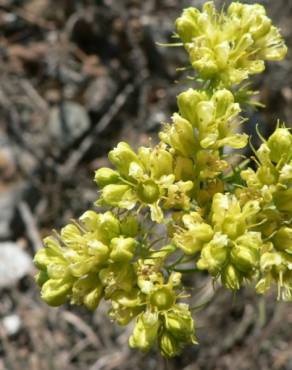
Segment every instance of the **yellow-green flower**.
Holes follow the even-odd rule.
[[[205,3],[201,12],[197,9],[193,8],[188,8],[184,10],[181,17],[177,19],[176,24],[178,35],[182,41],[184,47],[189,55],[190,62],[193,68],[198,71],[199,76],[206,80],[211,80],[217,85],[227,87],[241,82],[246,79],[251,75],[263,72],[265,67],[264,62],[267,60],[282,60],[286,54],[287,49],[278,29],[272,25],[270,19],[266,16],[266,12],[264,7],[258,4],[243,4],[235,2],[230,5],[225,13],[216,11],[214,4],[212,1]]]
[[[91,309],[95,309],[103,295],[107,297],[113,292],[119,289],[127,291],[132,289],[135,282],[135,276],[133,268],[125,268],[133,257],[138,244],[130,235],[133,229],[125,226],[128,221],[127,217],[120,222],[110,211],[103,214],[98,214],[92,211],[87,211],[80,218],[80,224],[69,224],[62,229],[60,235],[55,237],[49,237],[44,240],[45,246],[35,255],[34,262],[40,271],[36,278],[41,288],[41,296],[50,305],[57,306],[68,301],[74,304],[83,304]],[[109,269],[110,273],[106,274]]]
[[[215,92],[209,97],[204,93],[199,94],[197,90],[189,89],[178,96],[178,104],[180,113],[182,117],[190,122],[194,129],[193,134],[196,138],[196,142],[198,142],[201,148],[208,149],[218,149],[224,146],[228,146],[236,149],[243,148],[247,143],[247,135],[238,132],[239,126],[243,121],[237,117],[241,110],[239,104],[234,101],[234,97],[230,91],[226,89],[221,89]],[[194,145],[193,154],[196,149]],[[174,124],[176,123],[174,118]]]
[[[262,210],[259,221],[263,222],[259,229],[268,237],[288,219],[292,214],[292,151],[291,147],[292,141],[292,135],[288,129],[284,127],[278,127],[270,137],[267,142],[264,142],[256,152],[257,159],[256,163],[258,167],[254,170],[249,168],[241,172],[241,176],[247,186],[238,191],[239,196],[244,200],[245,198],[252,197],[259,200],[262,208]]]
[[[249,201],[242,208],[234,195],[218,193],[214,195],[210,217],[210,223],[206,223],[197,212],[189,215],[185,215],[182,219],[185,229],[177,231],[174,235],[173,242],[187,254],[194,254],[199,252],[200,256],[197,265],[199,269],[207,270],[216,278],[220,276],[223,284],[228,288],[234,290],[239,289],[244,278],[250,278],[254,275],[258,268],[260,255],[260,251],[262,244],[261,233],[249,230],[253,223],[255,216],[260,210],[258,202],[254,201]]]
[[[144,273],[144,276],[140,283],[144,296],[146,308],[137,317],[133,333],[129,340],[130,347],[134,348],[138,348],[143,351],[147,351],[157,343],[162,354],[166,357],[172,357],[179,354],[185,345],[196,343],[194,332],[194,322],[187,304],[177,303],[176,301],[178,297],[176,290],[181,284],[181,274],[173,272],[170,276],[167,284],[164,283],[162,274],[156,271],[156,278],[154,270],[150,271]]]
[[[164,129],[160,134],[161,140],[171,146],[179,155],[195,159],[197,152],[201,149],[218,149],[224,146],[229,146],[233,148],[243,148],[247,143],[247,135],[238,133],[238,127],[243,121],[237,117],[240,111],[239,104],[234,102],[234,98],[231,92],[225,89],[218,90],[210,97],[205,93],[193,89],[189,89],[185,92],[181,93],[178,97],[179,114],[175,113],[173,116],[173,123],[169,125],[165,125]]]
[[[262,255],[260,261],[261,277],[256,286],[257,293],[263,294],[267,292],[271,287],[273,283],[276,283],[278,288],[278,299],[282,299],[286,301],[292,301],[292,262],[291,247],[285,251],[279,251],[275,250],[275,243],[267,243],[265,252]]]
[[[119,179],[111,175],[109,177],[114,179],[114,183],[109,183],[104,181],[106,169],[102,168],[97,171],[95,177],[96,183],[102,187],[101,199],[97,203],[129,209],[134,208],[137,204],[141,207],[150,207],[152,221],[161,222],[163,218],[162,208],[176,207],[186,209],[190,207],[190,201],[188,192],[192,189],[193,185],[191,181],[176,181],[174,170],[175,163],[172,155],[167,149],[165,145],[161,144],[153,149],[144,147],[140,148],[137,154],[125,143],[120,143],[114,150],[110,152],[109,158],[116,168],[119,174]]]
[[[174,236],[173,240],[176,246],[183,250],[185,254],[194,254],[200,251],[205,243],[210,241],[214,234],[214,232],[211,226],[205,223],[199,214],[195,212],[185,215],[181,218],[185,228],[183,231],[178,231]]]

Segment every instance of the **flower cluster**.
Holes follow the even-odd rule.
[[[149,350],[157,341],[162,353],[169,357],[179,354],[185,343],[195,343],[194,330],[194,323],[187,304],[177,303],[177,299],[181,294],[181,274],[173,272],[165,285],[161,268],[166,257],[174,251],[173,246],[165,246],[156,251],[140,243],[136,240],[138,225],[135,219],[131,217],[126,217],[120,222],[110,211],[100,215],[92,211],[86,211],[81,217],[78,223],[69,224],[62,229],[60,234],[55,237],[49,237],[45,239],[45,247],[37,253],[34,260],[36,265],[40,270],[36,279],[41,288],[41,298],[51,306],[58,306],[68,301],[73,304],[86,306],[90,310],[95,310],[102,298],[110,302],[111,306],[109,316],[120,325],[127,325],[132,319],[137,318],[134,330],[129,342],[131,347],[136,347],[144,351]]]
[[[95,309],[103,295],[107,296],[109,292],[119,289],[126,291],[131,290],[133,282],[133,268],[125,268],[133,256],[138,243],[134,238],[138,230],[137,220],[126,218],[120,222],[110,211],[100,215],[92,211],[87,211],[80,218],[80,223],[71,223],[64,227],[59,235],[47,237],[44,241],[45,247],[37,253],[34,260],[36,265],[40,270],[36,280],[41,287],[41,296],[49,305],[56,306],[64,303],[68,300],[74,304],[82,304],[91,309]],[[106,283],[108,274],[116,275],[112,284]]]
[[[292,300],[292,226],[291,222],[292,212],[292,136],[289,130],[283,126],[277,128],[267,141],[263,143],[256,152],[256,161],[257,167],[256,171],[250,168],[241,172],[241,176],[246,182],[246,187],[239,191],[239,197],[244,202],[249,198],[259,199],[261,207],[261,212],[258,216],[256,222],[259,224],[257,228],[267,241],[260,261],[261,279],[258,283],[256,288],[259,293],[265,293],[270,287],[273,281],[277,282],[278,286],[278,296],[286,300]]]
[[[265,9],[262,5],[256,4],[251,5],[234,2],[228,8],[226,13],[217,13],[213,2],[208,2],[204,4],[202,12],[194,8],[189,8],[185,9],[181,17],[177,19],[176,23],[178,35],[189,55],[191,65],[198,72],[199,76],[205,80],[211,80],[217,85],[227,87],[240,83],[251,75],[263,72],[264,68],[264,61],[269,60],[281,60],[286,55],[287,49],[281,36],[277,28],[271,24],[271,20],[267,17]]]
[[[229,147],[233,151],[244,148],[248,142],[248,136],[243,133],[239,93],[247,95],[251,93],[240,83],[253,74],[263,72],[265,60],[282,60],[287,50],[279,31],[270,21],[263,6],[232,3],[225,13],[216,11],[213,2],[206,2],[202,11],[188,7],[177,21],[177,35],[188,53],[191,64],[198,74],[199,89],[190,88],[177,96],[178,112],[173,113],[172,122],[163,124],[158,145],[134,149],[126,142],[119,143],[109,154],[110,167],[99,168],[94,175],[100,194],[95,206],[101,207],[100,212],[87,211],[80,218],[44,240],[45,247],[37,252],[34,260],[39,272],[36,278],[41,290],[41,296],[49,305],[58,306],[68,302],[95,310],[102,299],[109,304],[109,317],[121,326],[134,322],[133,332],[129,339],[129,346],[146,352],[156,345],[164,357],[178,356],[186,345],[196,343],[195,325],[189,305],[190,289],[184,284],[183,273],[206,271],[214,281],[235,292],[248,283],[255,286],[256,293],[265,294],[275,283],[278,287],[278,299],[292,300],[292,133],[283,125],[278,125],[274,133],[255,151],[254,164],[247,168],[248,159],[234,168],[224,148]],[[191,269],[182,268],[182,264],[187,262],[193,265]]]
[[[146,264],[139,265],[140,273],[138,280],[139,287],[144,295],[144,299],[146,304],[146,308],[137,318],[133,333],[129,340],[129,345],[133,348],[138,348],[144,351],[149,350],[157,340],[162,354],[168,357],[178,355],[186,344],[196,343],[194,333],[194,322],[187,304],[180,303],[176,303],[178,296],[176,295],[175,288],[180,286],[181,282],[181,273],[172,273],[169,277],[167,285],[163,283],[163,275],[152,268],[145,271]]]
[[[206,92],[192,89],[186,91],[178,95],[178,101],[179,113],[175,113],[172,118],[173,122],[164,126],[163,130],[159,135],[160,139],[170,147],[179,159],[180,166],[178,167],[179,173],[184,172],[186,178],[193,181],[193,193],[198,196],[198,192],[202,186],[202,182],[207,179],[213,179],[223,172],[228,167],[228,163],[222,157],[220,151],[224,147],[228,147],[239,149],[246,146],[248,138],[246,134],[237,132],[243,120],[238,116],[241,110],[239,104],[234,101],[234,97],[232,93],[225,89],[220,89],[211,94]]]
[[[249,201],[242,208],[234,195],[217,193],[213,198],[209,224],[196,212],[183,216],[182,220],[186,230],[182,229],[173,236],[174,243],[186,253],[190,255],[200,251],[200,256],[197,262],[198,269],[208,270],[211,275],[215,277],[221,277],[222,284],[226,287],[233,290],[238,290],[241,286],[244,278],[251,279],[258,268],[259,262],[260,250],[262,246],[261,233],[250,230],[255,216],[260,209],[257,201]]]
[[[97,171],[95,175],[95,180],[102,189],[101,196],[97,204],[109,206],[114,206],[131,210],[138,204],[140,208],[149,207],[151,214],[151,219],[157,222],[161,222],[163,218],[161,207],[166,208],[173,208],[188,209],[190,205],[190,199],[188,195],[193,186],[192,181],[183,181],[181,176],[175,176],[182,164],[176,163],[175,159],[168,149],[162,143],[153,149],[145,147],[140,147],[137,155],[127,143],[121,142],[118,146],[109,153],[109,158],[116,170],[108,168],[102,168]]]

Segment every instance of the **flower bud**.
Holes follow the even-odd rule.
[[[102,194],[102,198],[101,198],[104,203],[113,206],[118,206],[122,208],[130,209],[134,207],[135,205],[135,199],[134,195],[131,190],[131,188],[127,185],[120,185],[116,184],[116,185],[112,184],[114,185],[108,185],[103,188]]]
[[[121,237],[117,238],[113,238],[111,242],[111,249],[110,258],[115,262],[128,262],[133,258],[136,247],[138,243],[137,243],[135,239],[131,238],[128,238]]]
[[[81,278],[76,281],[73,285],[72,290],[72,294],[71,303],[76,304],[84,304],[88,309],[93,310],[97,307],[102,296],[103,292],[103,287],[99,280],[95,274],[91,274]]]
[[[132,348],[138,348],[145,352],[149,350],[153,345],[157,338],[159,326],[159,321],[158,314],[146,311],[139,315],[136,322],[132,336],[129,339],[129,346]]]
[[[222,284],[226,287],[232,290],[239,290],[242,282],[242,277],[240,273],[232,264],[228,264],[224,269],[222,272],[221,277]]]
[[[162,141],[168,144],[180,154],[186,157],[192,157],[196,150],[197,146],[192,125],[185,119],[178,114],[176,112],[173,116],[173,125],[166,125],[164,131],[160,132],[159,136]]]
[[[273,162],[278,163],[283,156],[288,157],[289,159],[291,152],[292,154],[292,136],[288,128],[277,128],[273,134],[269,137],[267,144],[270,150],[270,157]]]
[[[194,237],[200,241],[205,242],[203,243],[209,242],[212,238],[214,234],[214,232],[211,226],[207,224],[202,222],[203,223],[196,223],[190,226],[190,230],[194,233]],[[183,220],[185,220],[185,217],[183,217]]]
[[[109,250],[108,246],[104,244],[98,240],[94,239],[87,241],[88,253],[88,255],[93,256],[95,256],[94,257],[96,264],[101,264],[105,262],[108,258],[109,254]]]
[[[281,227],[276,233],[272,239],[272,241],[276,249],[280,251],[287,251],[288,253],[292,253],[292,229],[289,227]]]
[[[51,259],[49,254],[48,253],[48,248],[43,248],[39,250],[38,250],[34,257],[34,259],[33,261],[35,265],[38,269],[45,270],[46,270],[47,266],[50,262]],[[56,257],[55,258],[56,260]]]
[[[184,341],[188,341],[195,342],[194,337],[194,322],[188,307],[186,304],[180,304],[175,306],[170,310],[165,313],[165,326],[168,332],[170,332],[173,336],[173,337]]]
[[[197,263],[197,267],[202,270],[207,269],[212,275],[216,275],[220,271],[226,260],[227,256],[227,248],[224,247],[227,246],[228,242],[226,235],[215,234],[214,238],[209,243],[204,245],[203,249],[202,249],[200,258]]]
[[[96,230],[98,226],[99,218],[99,214],[91,210],[87,210],[89,211],[84,212],[79,219],[85,228],[89,231],[96,231]]]
[[[161,352],[161,353],[164,357],[169,358],[176,356],[180,353],[182,348],[181,347],[178,340],[172,335],[168,332],[164,331],[161,336],[159,340],[159,348]]]
[[[110,212],[109,211],[102,214],[98,214],[98,218],[97,229],[92,231],[98,231],[98,235],[101,240],[103,240],[107,242],[111,240],[111,239],[120,235],[120,223],[118,219]]]
[[[220,117],[225,116],[230,107],[234,105],[234,97],[232,93],[229,90],[225,89],[220,89],[222,90],[218,90],[213,94],[212,99],[212,101],[214,101],[216,108],[216,117]],[[240,109],[238,106],[238,111],[240,111]]]
[[[152,151],[150,158],[150,163],[148,163],[149,168],[150,166],[152,178],[159,180],[162,176],[166,176],[172,174],[173,172],[173,158],[171,154],[167,151],[159,147]]]
[[[202,79],[212,79],[218,72],[218,66],[212,51],[207,49],[209,48],[199,47],[195,44],[185,46],[189,54],[192,67],[198,70]],[[200,19],[203,20],[203,18]]]
[[[243,12],[243,7],[244,5],[240,3],[236,2],[232,2],[229,6],[227,12],[228,15],[235,15],[239,17],[241,17]]]
[[[84,296],[83,303],[89,310],[93,311],[97,308],[102,297],[103,289],[104,288],[100,285]]]
[[[201,101],[207,99],[206,95],[202,92],[189,88],[188,90],[179,94],[177,98],[178,108],[179,106],[179,111],[182,117],[187,120],[195,127],[197,126],[197,104]]]
[[[63,256],[63,252],[57,240],[51,237],[48,237],[44,239],[45,248],[40,249],[36,254],[34,257],[34,263],[38,268],[42,270],[46,270],[47,266],[52,263],[64,263],[65,260]]]
[[[129,167],[132,161],[133,162],[139,162],[138,156],[136,154],[132,149],[129,144],[128,144],[124,142],[120,142],[117,146],[117,147],[110,151],[108,156],[111,163],[115,165],[119,173],[124,176],[128,176],[129,172]]]
[[[69,224],[67,225],[61,229],[61,238],[64,243],[68,245],[74,245],[78,244],[82,241],[81,232],[77,226],[72,224]]]
[[[72,282],[68,281],[67,282],[62,279],[58,279],[54,280],[50,279],[44,283],[41,290],[41,296],[44,301],[51,306],[59,306],[63,304],[67,301],[68,297],[69,294],[72,287]]]
[[[78,278],[83,276],[87,274],[96,268],[99,263],[97,262],[95,257],[81,257],[79,256],[73,259],[75,260],[70,264],[69,265],[69,270],[70,272],[73,276]]]
[[[254,39],[255,40],[259,39],[266,35],[266,34],[270,32],[271,28],[271,21],[267,16],[263,15],[262,15],[258,17],[257,16],[257,21],[250,29],[250,31]]]
[[[90,232],[97,234],[99,239],[105,243],[106,243],[116,236],[120,235],[120,224],[118,219],[109,211],[102,214],[98,214],[95,212],[90,210],[85,212],[79,219],[84,227]]]
[[[103,187],[110,184],[114,184],[118,182],[120,177],[119,173],[116,171],[109,168],[104,167],[99,169],[95,172],[95,176],[94,179],[97,184],[99,187]]]
[[[247,232],[236,239],[236,246],[232,248],[231,254],[231,258],[232,262],[236,268],[240,271],[244,273],[248,273],[252,270],[258,265],[260,256],[260,249],[262,246],[261,234],[257,232]]]
[[[210,225],[203,223],[194,223],[190,229],[186,231],[181,233],[175,234],[174,239],[175,244],[180,248],[187,254],[190,255],[200,251],[205,243],[210,241],[214,233]]]
[[[198,32],[198,28],[197,19],[200,14],[199,10],[195,8],[191,7],[184,10],[182,16],[177,19],[176,22],[176,28],[179,36],[184,43],[188,43],[192,41],[193,37],[197,36]]]
[[[233,265],[235,265],[237,269],[243,273],[248,273],[254,268],[255,268],[259,260],[259,256],[258,251],[251,248],[249,248],[243,245],[239,245],[241,246],[235,246],[232,250],[231,254],[231,258]]]
[[[199,127],[202,131],[207,130],[208,130],[208,126],[212,123],[214,119],[215,107],[214,103],[211,101],[202,101],[198,103],[197,108],[198,125]]]

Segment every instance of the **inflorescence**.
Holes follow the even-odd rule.
[[[263,6],[232,3],[225,12],[218,12],[212,2],[206,2],[201,12],[195,8],[186,8],[176,22],[177,33],[174,37],[182,40],[174,46],[183,47],[188,54],[190,65],[196,72],[194,79],[200,88],[190,88],[177,96],[178,111],[159,133],[160,142],[156,146],[140,147],[135,151],[127,142],[121,142],[108,155],[113,168],[99,168],[94,177],[101,194],[96,203],[104,212],[87,211],[80,218],[44,240],[45,247],[37,253],[34,260],[39,272],[36,279],[41,289],[41,298],[50,305],[58,306],[68,302],[95,310],[102,299],[110,304],[109,317],[122,326],[134,321],[134,328],[129,340],[130,347],[146,351],[157,344],[163,356],[170,357],[179,354],[185,345],[196,343],[195,327],[188,301],[191,292],[183,283],[183,272],[178,266],[187,261],[192,264],[194,271],[207,271],[214,281],[235,292],[247,284],[254,286],[257,293],[264,294],[275,284],[278,289],[278,299],[292,300],[292,135],[286,125],[278,123],[276,130],[254,153],[253,161],[246,160],[234,167],[230,164],[225,148],[241,149],[247,146],[249,137],[240,130],[244,120],[240,115],[245,103],[249,103],[253,92],[248,90],[247,78],[251,75],[263,72],[266,61],[283,60],[287,50],[279,31],[267,16]]]

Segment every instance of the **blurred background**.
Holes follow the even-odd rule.
[[[187,87],[186,77],[175,69],[186,65],[188,59],[182,49],[158,47],[157,42],[169,42],[174,29],[174,21],[185,6],[202,6],[206,1],[154,0],[0,0],[0,264],[0,369],[65,370],[163,369],[204,370],[292,370],[292,304],[275,303],[275,294],[265,298],[257,297],[252,290],[246,289],[234,297],[224,290],[215,296],[211,305],[196,313],[197,333],[200,345],[186,349],[182,356],[168,362],[164,360],[154,351],[148,354],[142,354],[128,349],[127,340],[132,328],[119,328],[106,317],[107,305],[103,303],[94,314],[77,307],[50,308],[40,300],[38,290],[33,279],[32,256],[41,246],[41,240],[51,229],[60,227],[92,206],[97,197],[97,190],[92,180],[95,169],[107,164],[107,152],[122,139],[136,147],[147,143],[150,134],[155,142],[161,121],[167,121],[176,109],[176,95]],[[254,81],[255,88],[260,90],[260,99],[268,108],[248,113],[250,120],[246,129],[253,134],[255,125],[259,123],[260,131],[266,136],[272,131],[278,118],[289,126],[292,121],[292,66],[290,53],[284,62],[268,65],[265,73]],[[292,50],[292,0],[262,1],[274,23],[280,27],[288,45]],[[206,286],[205,277],[200,277],[199,285]],[[217,1],[219,7],[224,1]]]

